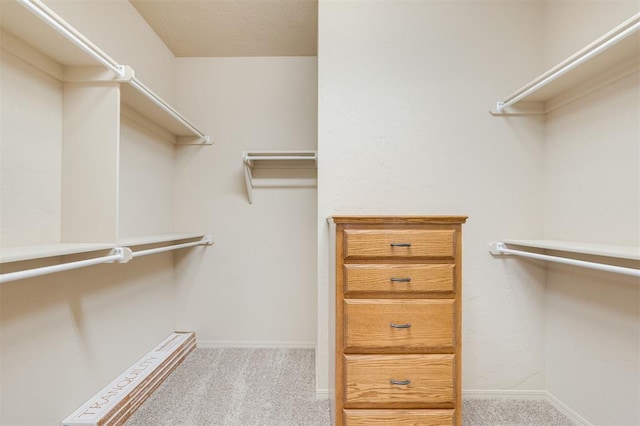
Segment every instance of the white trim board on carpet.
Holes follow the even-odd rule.
[[[295,341],[229,341],[207,340],[203,340],[197,339],[197,346],[201,348],[262,348],[275,349],[279,348],[290,349],[316,349],[316,341],[303,342]]]
[[[154,391],[195,348],[196,344],[196,339],[193,332],[174,332],[100,391],[62,421],[62,426],[106,426],[123,424]]]
[[[546,401],[576,424],[582,426],[594,426],[568,406],[546,390],[462,390],[463,399],[467,398],[484,399],[523,399],[542,400]]]

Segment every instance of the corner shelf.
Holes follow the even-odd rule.
[[[254,187],[313,187],[317,186],[317,177],[300,176],[290,177],[263,177],[257,178],[254,173],[254,169],[289,170],[313,170],[317,169],[317,151],[243,151],[243,162],[245,181],[249,203],[252,204],[252,191]]]
[[[2,29],[17,38],[17,42],[11,37],[4,37],[10,40],[2,43],[5,49],[11,50],[12,45],[25,43],[41,55],[29,55],[25,60],[63,82],[74,81],[109,81],[119,83],[122,103],[126,105],[172,136],[171,141],[176,144],[188,144],[211,145],[210,138],[197,128],[169,104],[142,83],[134,74],[131,68],[119,64],[46,6],[38,0],[5,0],[0,3],[0,24]],[[110,72],[95,72],[97,66],[99,70],[105,68]],[[48,59],[38,58],[44,54]],[[54,64],[46,59],[54,60]]]
[[[490,114],[499,116],[545,114],[628,75],[640,68],[640,12],[616,27],[568,58],[531,81],[498,103],[495,110]]]

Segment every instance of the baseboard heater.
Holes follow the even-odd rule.
[[[131,366],[116,379],[91,398],[60,424],[63,426],[107,426],[122,425],[187,356],[196,346],[195,334],[191,332],[176,332],[169,336],[151,351]]]

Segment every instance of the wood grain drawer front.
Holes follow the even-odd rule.
[[[344,426],[453,426],[455,421],[455,410],[440,410],[436,409],[428,410],[350,410],[343,410]]]
[[[453,408],[455,403],[454,380],[455,358],[453,354],[430,355],[344,355],[344,408]]]
[[[368,264],[350,264],[344,265],[345,277],[345,294],[371,292],[408,294],[427,293],[454,294],[454,278],[455,264],[395,264],[376,265]]]
[[[380,258],[453,258],[455,254],[455,230],[392,230],[378,229],[374,230],[354,229],[346,229],[344,233],[344,258],[349,259]]]
[[[345,326],[344,351],[353,353],[380,350],[399,352],[422,352],[433,350],[440,352],[453,352],[455,344],[455,301],[451,299],[417,299],[395,300],[353,299],[344,299],[344,320]]]

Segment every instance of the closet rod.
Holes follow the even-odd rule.
[[[504,254],[508,254],[530,258],[581,267],[628,275],[636,277],[640,277],[640,269],[629,268],[593,262],[577,260],[573,259],[547,255],[517,250],[510,249],[502,242],[497,242],[499,243],[492,244],[491,253],[497,255]]]
[[[119,64],[91,42],[56,14],[39,0],[18,0],[18,2],[24,6],[75,45],[97,61],[115,73],[119,79],[125,77],[125,67]]]
[[[635,24],[627,28],[609,39],[603,43],[590,50],[579,56],[574,60],[560,68],[545,78],[528,88],[508,99],[502,102],[497,102],[497,112],[500,113],[506,108],[516,103],[556,79],[600,53],[640,29],[640,22],[636,22]],[[633,18],[637,19],[637,15]]]
[[[204,236],[201,240],[193,242],[173,245],[151,249],[135,251],[131,254],[133,258],[164,252],[174,250],[195,246],[200,245],[212,245],[212,240],[210,236]]]
[[[181,123],[202,140],[206,144],[210,144],[210,138],[195,127],[179,113],[167,104],[153,92],[138,80],[134,77],[128,82],[155,104],[173,117]]]
[[[50,266],[37,268],[0,275],[0,284],[2,283],[44,275],[59,272],[90,266],[110,262],[126,262],[131,258],[129,249],[119,247],[112,250],[113,254],[106,256]]]

